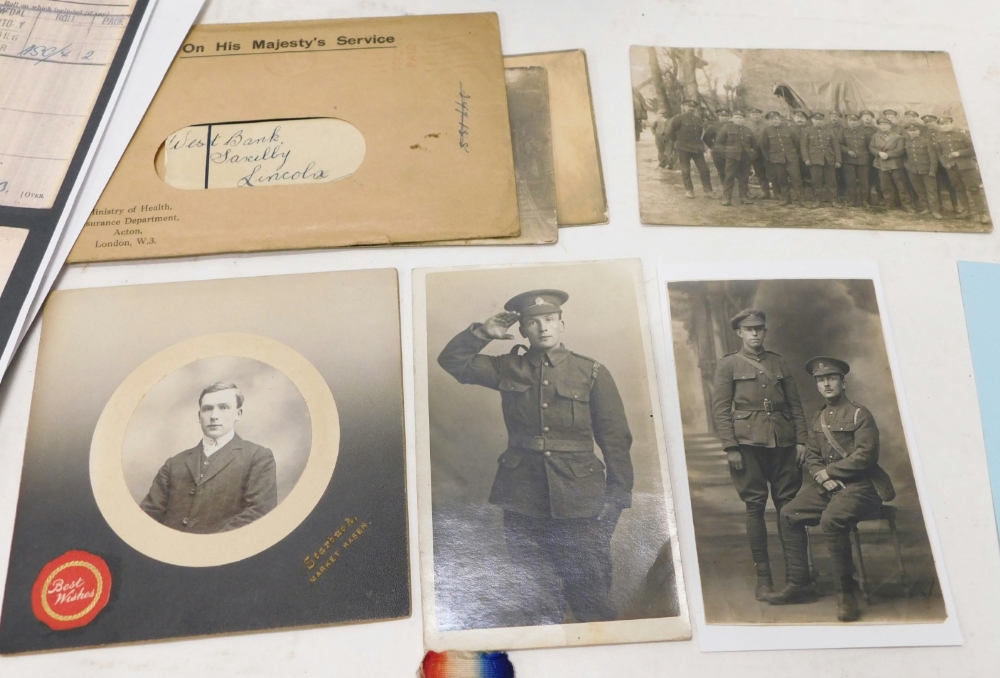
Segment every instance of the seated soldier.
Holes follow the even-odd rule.
[[[786,588],[765,598],[770,603],[776,605],[806,602],[816,598],[808,563],[806,526],[819,526],[827,540],[834,574],[840,586],[839,621],[855,621],[861,617],[856,597],[850,532],[858,521],[876,516],[883,502],[892,500],[896,495],[887,474],[878,466],[879,446],[879,431],[871,411],[847,399],[845,378],[851,367],[844,361],[828,357],[814,357],[806,363],[806,370],[811,373],[826,404],[812,419],[806,451],[804,482],[796,497],[781,508],[779,519],[787,561]]]

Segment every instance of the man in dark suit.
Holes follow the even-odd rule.
[[[168,459],[158,472],[147,495],[141,503],[141,508],[153,519],[170,528],[191,533],[217,533],[236,529],[257,520],[277,505],[277,483],[274,457],[270,450],[240,438],[235,432],[235,424],[242,415],[243,396],[234,383],[218,382],[204,389],[199,398],[199,419],[204,438],[198,445]]]
[[[632,438],[621,397],[608,368],[595,360],[569,351],[560,341],[564,330],[562,308],[569,296],[561,290],[543,289],[522,293],[507,301],[503,311],[462,331],[449,342],[438,357],[439,364],[460,383],[481,385],[499,392],[509,441],[501,457],[489,500],[503,509],[505,539],[516,573],[525,625],[562,624],[567,604],[578,622],[615,620],[617,614],[610,597],[612,575],[611,540],[622,510],[630,507],[633,478],[630,450]],[[518,320],[520,333],[531,345],[522,356],[520,343],[504,356],[479,355],[491,341],[514,339],[506,330]],[[595,454],[595,440],[604,461]]]

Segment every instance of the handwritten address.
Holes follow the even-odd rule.
[[[365,150],[364,138],[354,126],[342,120],[319,118],[234,124],[202,125],[184,128],[171,135],[164,143],[165,181],[173,187],[189,189],[248,188],[276,185],[318,183],[338,180],[354,173],[363,161]]]

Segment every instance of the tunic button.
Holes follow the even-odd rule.
[[[207,459],[205,462],[204,460],[204,464],[205,466],[209,465],[209,461]]]
[[[546,426],[545,425],[542,429],[543,432],[548,432],[550,431],[550,427]]]
[[[189,520],[188,518],[184,518],[182,521],[183,526],[184,525],[188,525],[189,524]]]
[[[549,385],[549,381],[547,380],[543,380],[542,383],[543,386],[547,386]]]
[[[548,407],[548,403],[543,402],[541,405],[542,410],[543,409],[547,409]]]
[[[545,451],[544,454],[545,457],[551,457],[551,451]]]
[[[195,495],[196,494],[196,490],[193,488],[189,490],[189,494],[191,495]]]

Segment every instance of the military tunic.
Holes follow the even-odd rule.
[[[784,524],[783,534],[788,564],[788,580],[802,585],[809,581],[806,526],[818,525],[827,538],[835,577],[839,579],[853,576],[853,564],[849,537],[851,528],[859,520],[875,515],[882,503],[871,478],[875,473],[883,473],[877,464],[879,455],[879,431],[871,412],[843,397],[834,405],[828,404],[813,417],[810,428],[805,467],[812,479],[805,482],[797,496],[782,509],[780,519]],[[841,481],[845,487],[835,492],[827,492],[814,477],[825,469],[830,479]],[[848,455],[844,456],[826,440],[822,424],[826,420],[832,436]]]
[[[706,146],[710,149],[710,153],[713,163],[717,170],[720,181],[724,183],[725,179],[725,168],[726,160],[724,150],[721,146],[717,147],[715,143],[718,135],[722,128],[729,124],[728,122],[717,121],[709,125],[706,129],[703,136],[703,140]]]
[[[940,213],[940,204],[937,179],[938,159],[934,144],[927,136],[912,138],[906,138],[905,143],[905,157],[904,164],[910,179],[911,183],[924,207],[935,213]]]
[[[699,173],[704,191],[711,192],[712,188],[708,166],[704,157],[705,145],[703,141],[704,125],[701,119],[693,113],[687,112],[674,117],[668,126],[666,134],[667,139],[672,141],[679,160],[683,183],[687,191],[693,191],[693,183],[691,177],[691,162],[693,161]]]
[[[475,334],[476,323],[453,338],[439,355],[438,363],[461,383],[481,385],[499,392],[509,441],[500,459],[489,502],[502,507],[505,539],[520,586],[513,595],[520,598],[525,625],[561,624],[567,604],[578,622],[607,621],[617,617],[610,595],[612,579],[611,542],[619,511],[630,506],[633,476],[630,452],[632,437],[621,398],[610,372],[596,361],[571,352],[561,345],[548,351],[529,349],[523,356],[518,345],[507,355],[479,355],[491,340]],[[594,452],[595,440],[601,450],[603,463]],[[607,503],[612,517],[600,517]]]
[[[980,188],[981,179],[971,139],[966,133],[955,129],[947,131],[939,130],[936,135],[935,145],[941,165],[945,168],[952,186],[956,189],[958,200],[967,213],[970,208],[968,194],[972,196],[979,214],[983,216],[989,215],[985,198]],[[949,157],[954,152],[959,153],[958,157]]]
[[[849,126],[842,129],[839,136],[839,143],[842,155],[843,169],[847,198],[854,206],[868,205],[870,201],[870,169],[872,165],[872,158],[869,146],[872,133],[870,128],[860,125],[853,128]]]
[[[874,158],[873,166],[879,170],[879,179],[882,192],[887,202],[893,205],[896,201],[892,197],[895,190],[899,203],[905,206],[909,206],[911,202],[903,167],[903,157],[905,153],[905,141],[901,135],[893,131],[884,132],[880,130],[870,141],[869,148]],[[879,152],[885,152],[888,157],[884,159],[879,156]]]
[[[790,203],[793,196],[797,200],[801,200],[802,178],[800,173],[799,142],[798,129],[783,123],[777,126],[770,126],[764,129],[760,137],[760,147],[761,153],[767,160],[769,169],[772,173],[772,182],[777,193],[785,196],[785,205]]]
[[[731,200],[734,186],[738,184],[739,197],[747,199],[749,194],[748,187],[749,173],[753,161],[757,154],[757,146],[755,137],[752,130],[746,126],[731,122],[721,129],[715,141],[715,148],[721,147],[726,159],[726,168],[723,193],[724,200]]]
[[[805,130],[801,138],[801,152],[803,160],[809,167],[812,194],[815,202],[827,201],[831,202],[836,198],[837,188],[835,164],[841,164],[841,152],[837,132],[828,126],[820,127],[813,126]]]

